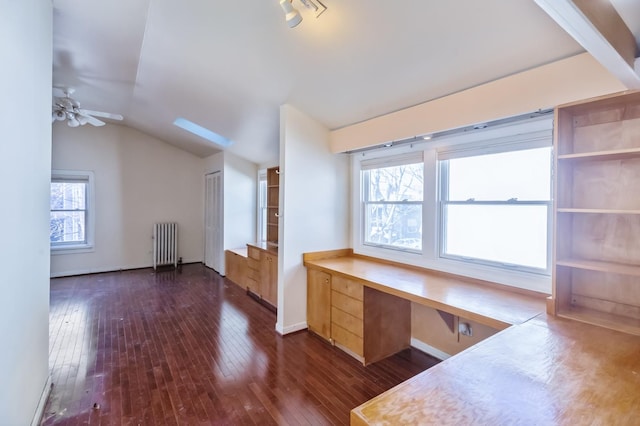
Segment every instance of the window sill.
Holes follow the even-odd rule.
[[[551,277],[547,275],[488,266],[443,258],[432,258],[425,254],[410,253],[364,246],[354,247],[354,253],[428,269],[457,275],[536,292],[547,294],[551,294]]]
[[[55,255],[76,254],[94,252],[95,250],[94,246],[89,244],[83,244],[79,245],[52,246],[50,250],[51,255]]]

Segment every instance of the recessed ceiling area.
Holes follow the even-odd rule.
[[[289,28],[278,0],[249,0],[229,2],[156,0],[96,2],[77,0],[54,0],[54,86],[75,88],[74,96],[85,108],[123,114],[125,124],[202,157],[218,152],[220,147],[173,125],[178,116],[198,124],[234,142],[227,150],[258,164],[277,164],[279,144],[279,106],[290,103],[332,130],[405,108],[580,53],[583,49],[531,0],[499,0],[442,2],[408,1],[399,6],[394,2],[324,0],[327,10],[317,18],[307,14],[296,28]],[[630,0],[613,1],[638,39],[638,2]],[[304,13],[303,6],[294,0],[297,9]]]

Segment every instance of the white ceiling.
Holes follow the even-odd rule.
[[[209,0],[153,0],[94,2],[79,0],[54,0],[54,86],[74,87],[74,97],[86,108],[123,114],[126,124],[203,157],[219,151],[214,145],[172,125],[177,116],[187,118],[235,142],[228,150],[259,164],[277,164],[279,139],[279,106],[287,102],[333,129],[398,110],[579,53],[584,50],[531,0],[410,0],[402,2],[375,0],[324,0],[328,10],[316,20],[297,0],[293,2],[305,18],[294,30],[287,27],[278,0],[213,1]],[[640,42],[640,3],[636,0],[617,0],[613,2]]]

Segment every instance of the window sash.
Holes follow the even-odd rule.
[[[526,202],[440,202],[440,215],[441,219],[440,234],[439,254],[441,258],[463,261],[471,263],[510,269],[539,274],[550,275],[550,265],[551,257],[550,242],[551,236],[550,229],[552,217],[552,201],[540,201],[536,202],[528,201]],[[489,206],[509,208],[511,210],[523,207],[541,206],[545,208],[545,222],[546,220],[545,233],[546,247],[544,255],[544,266],[539,267],[522,263],[511,262],[504,260],[491,259],[489,255],[485,257],[457,254],[450,251],[448,246],[450,241],[448,240],[449,218],[447,212],[447,206]]]
[[[361,171],[407,165],[414,164],[423,163],[424,159],[423,155],[423,151],[415,151],[397,155],[372,158],[361,161],[360,166]]]
[[[362,237],[361,244],[368,246],[379,247],[395,250],[422,253],[423,243],[422,229],[423,225],[424,183],[424,162],[423,151],[418,151],[387,157],[382,157],[361,161],[360,175],[362,196],[361,206],[362,228]],[[419,199],[405,200],[376,200],[370,199],[371,189],[371,171],[378,169],[406,166],[421,165],[422,173],[421,193]],[[402,235],[394,241],[403,241],[401,245],[393,242],[373,241],[370,235],[372,231],[370,211],[372,206],[398,206],[398,211],[404,208],[419,207],[420,211],[418,218],[417,228],[421,235],[413,237],[411,231],[407,236]],[[401,225],[400,230],[404,231],[405,226]],[[390,231],[380,229],[381,233]]]
[[[507,269],[521,270],[525,272],[548,275],[550,274],[551,255],[551,245],[552,203],[551,199],[535,200],[519,200],[515,198],[506,200],[449,200],[449,160],[461,158],[526,150],[545,147],[549,147],[549,137],[541,138],[535,137],[519,143],[495,143],[487,149],[466,147],[447,151],[444,155],[439,153],[438,158],[440,182],[439,211],[440,220],[438,221],[439,241],[439,254],[440,258],[455,260]],[[448,252],[447,241],[448,218],[447,211],[447,206],[502,206],[506,207],[529,206],[546,206],[546,260],[543,268],[470,256],[459,255]]]
[[[267,236],[267,179],[266,170],[260,172],[258,178],[258,207],[257,211],[258,215],[258,236],[257,241],[262,242],[266,242]]]
[[[413,252],[418,253],[422,252],[423,243],[422,230],[423,202],[419,201],[401,202],[372,202],[363,202],[363,239],[362,243],[367,246],[380,247],[396,250]],[[379,229],[378,231],[384,233],[377,238],[382,239],[386,238],[391,241],[387,242],[380,240],[376,241],[372,238],[367,236],[373,229],[370,222],[374,219],[369,214],[372,206],[398,206],[399,211],[405,208],[417,207],[419,220],[411,226],[407,223],[401,226],[402,235],[392,241],[393,233],[386,234],[391,229]],[[409,227],[417,229],[414,231],[408,230]],[[416,209],[413,212],[415,217]]]
[[[541,131],[530,134],[526,134],[495,139],[484,143],[475,142],[458,145],[446,146],[438,150],[438,160],[441,161],[459,158],[472,157],[481,155],[500,154],[498,153],[519,151],[547,147],[551,146],[551,137],[548,131]]]
[[[61,253],[67,250],[93,250],[93,207],[93,172],[87,171],[52,170],[51,185],[59,183],[83,184],[83,208],[62,208],[50,207],[50,223],[53,223],[54,216],[66,213],[78,220],[78,229],[74,229],[76,233],[80,232],[83,239],[76,239],[69,241],[51,241],[52,234],[50,237],[50,245],[52,252],[60,250]]]

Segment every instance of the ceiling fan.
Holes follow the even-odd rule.
[[[96,117],[106,118],[116,120],[122,120],[123,116],[119,114],[115,114],[104,112],[89,110],[80,107],[80,103],[70,97],[74,93],[74,89],[68,88],[62,89],[58,88],[54,88],[54,92],[57,91],[62,96],[53,96],[52,124],[55,121],[62,121],[67,120],[68,127],[76,127],[84,125],[88,123],[94,126],[102,126],[106,123]]]

